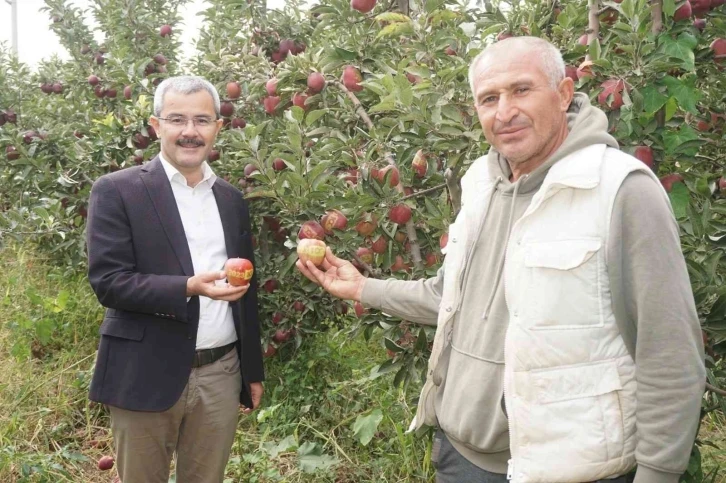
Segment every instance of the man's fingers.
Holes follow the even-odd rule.
[[[312,262],[309,260],[305,263],[308,270],[314,278],[313,281],[324,287],[325,273],[318,269]]]
[[[296,266],[301,273],[307,278],[317,284],[319,284],[318,280],[317,279],[311,272],[305,264],[300,260],[296,261]]]
[[[223,271],[217,271],[213,272],[205,272],[196,276],[203,282],[207,283],[212,282],[226,278],[226,273]]]

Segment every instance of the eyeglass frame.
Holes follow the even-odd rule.
[[[195,117],[187,118],[184,116],[171,116],[166,118],[160,117],[155,118],[164,121],[169,122],[172,127],[179,128],[186,128],[190,120],[195,128],[208,128],[214,126],[215,122],[221,121],[219,117],[215,119],[207,117]],[[173,122],[174,119],[185,120],[184,124],[175,125]],[[196,123],[199,121],[207,121],[210,123],[207,125],[200,125]]]

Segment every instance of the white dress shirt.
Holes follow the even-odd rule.
[[[203,164],[203,180],[194,187],[188,185],[185,177],[165,159],[160,152],[159,157],[171,185],[183,226],[191,256],[195,275],[205,272],[223,270],[227,257],[223,227],[212,187],[217,178],[205,160]],[[237,340],[230,303],[200,296],[200,314],[196,345],[197,350],[223,346]]]

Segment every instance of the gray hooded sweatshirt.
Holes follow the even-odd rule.
[[[680,244],[678,229],[669,207],[662,202],[661,187],[645,174],[635,172],[626,178],[616,198],[607,248],[609,262],[608,269],[615,316],[626,345],[636,361],[638,446],[636,452],[638,467],[635,483],[676,483],[686,467],[697,428],[705,377],[703,346],[698,318]],[[436,415],[440,427],[457,450],[472,463],[490,472],[505,473],[510,456],[507,417],[503,408],[504,340],[509,318],[502,283],[505,250],[511,228],[524,212],[542,183],[550,167],[563,157],[593,144],[606,144],[617,149],[617,142],[607,133],[608,121],[604,113],[590,104],[586,95],[577,93],[567,114],[569,134],[560,148],[542,165],[512,184],[509,163],[493,148],[486,158],[493,176],[501,177],[468,265],[465,269],[462,304],[454,320],[451,344],[445,348],[433,377],[438,387],[435,402]],[[443,285],[442,268],[435,278],[419,281],[367,280],[362,293],[362,303],[419,323],[432,325],[436,322]]]

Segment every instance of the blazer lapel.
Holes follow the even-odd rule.
[[[228,258],[236,258],[240,256],[240,244],[238,239],[240,232],[240,224],[231,195],[228,190],[216,180],[212,187],[223,228],[226,248]]]
[[[141,176],[157,213],[170,244],[180,262],[184,275],[194,276],[194,269],[185,232],[171,186],[158,155],[142,169]]]

